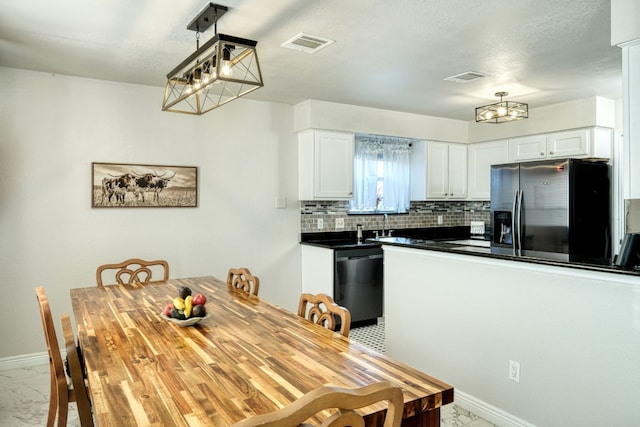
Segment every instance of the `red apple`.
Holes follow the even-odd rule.
[[[206,302],[207,301],[205,296],[202,294],[195,294],[192,301],[194,306],[197,305],[204,305]]]
[[[174,307],[175,306],[171,303],[165,306],[163,312],[167,317],[171,317],[171,311]]]

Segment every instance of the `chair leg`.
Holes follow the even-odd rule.
[[[63,385],[58,384],[59,389],[58,390],[58,427],[67,427],[67,418],[69,414],[69,390],[66,383]]]
[[[57,411],[58,403],[58,397],[56,384],[56,380],[52,368],[50,370],[50,382],[51,386],[50,393],[50,402],[47,421],[47,427],[53,427],[55,420]]]
[[[90,402],[86,399],[79,398],[76,395],[76,403],[78,410],[79,418],[81,427],[93,426],[93,419],[92,415]]]
[[[67,390],[64,390],[64,394],[60,396],[58,403],[58,418],[57,427],[66,427],[67,423],[69,403],[68,394]]]

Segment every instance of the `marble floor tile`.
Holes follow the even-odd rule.
[[[25,368],[0,371],[0,386],[2,390],[0,394],[0,427],[41,427],[46,425],[48,410],[50,389],[49,364]],[[67,426],[72,427],[79,427],[80,425],[75,404],[70,404]]]
[[[441,412],[441,427],[496,427],[495,425],[478,416],[477,415],[454,404],[450,404],[442,407]]]

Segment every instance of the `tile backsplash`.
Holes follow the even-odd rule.
[[[490,222],[490,203],[486,201],[423,201],[419,202],[411,202],[409,213],[405,214],[388,214],[389,229],[417,228],[447,226],[469,226],[471,221],[483,221],[487,227]],[[355,231],[357,224],[362,224],[364,230],[381,230],[383,223],[383,215],[348,215],[349,201],[300,201],[300,233],[315,232],[348,231]],[[336,228],[337,219],[342,219],[344,223],[344,228]],[[322,219],[323,229],[318,229],[318,219]],[[438,216],[442,216],[442,223],[438,224]]]

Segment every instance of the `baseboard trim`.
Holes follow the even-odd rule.
[[[44,365],[48,365],[49,359],[48,352],[41,352],[37,353],[25,354],[22,355],[0,358],[0,371],[30,367]]]
[[[463,392],[456,388],[454,404],[455,404],[475,414],[492,423],[502,427],[536,427],[532,424],[483,401]]]

